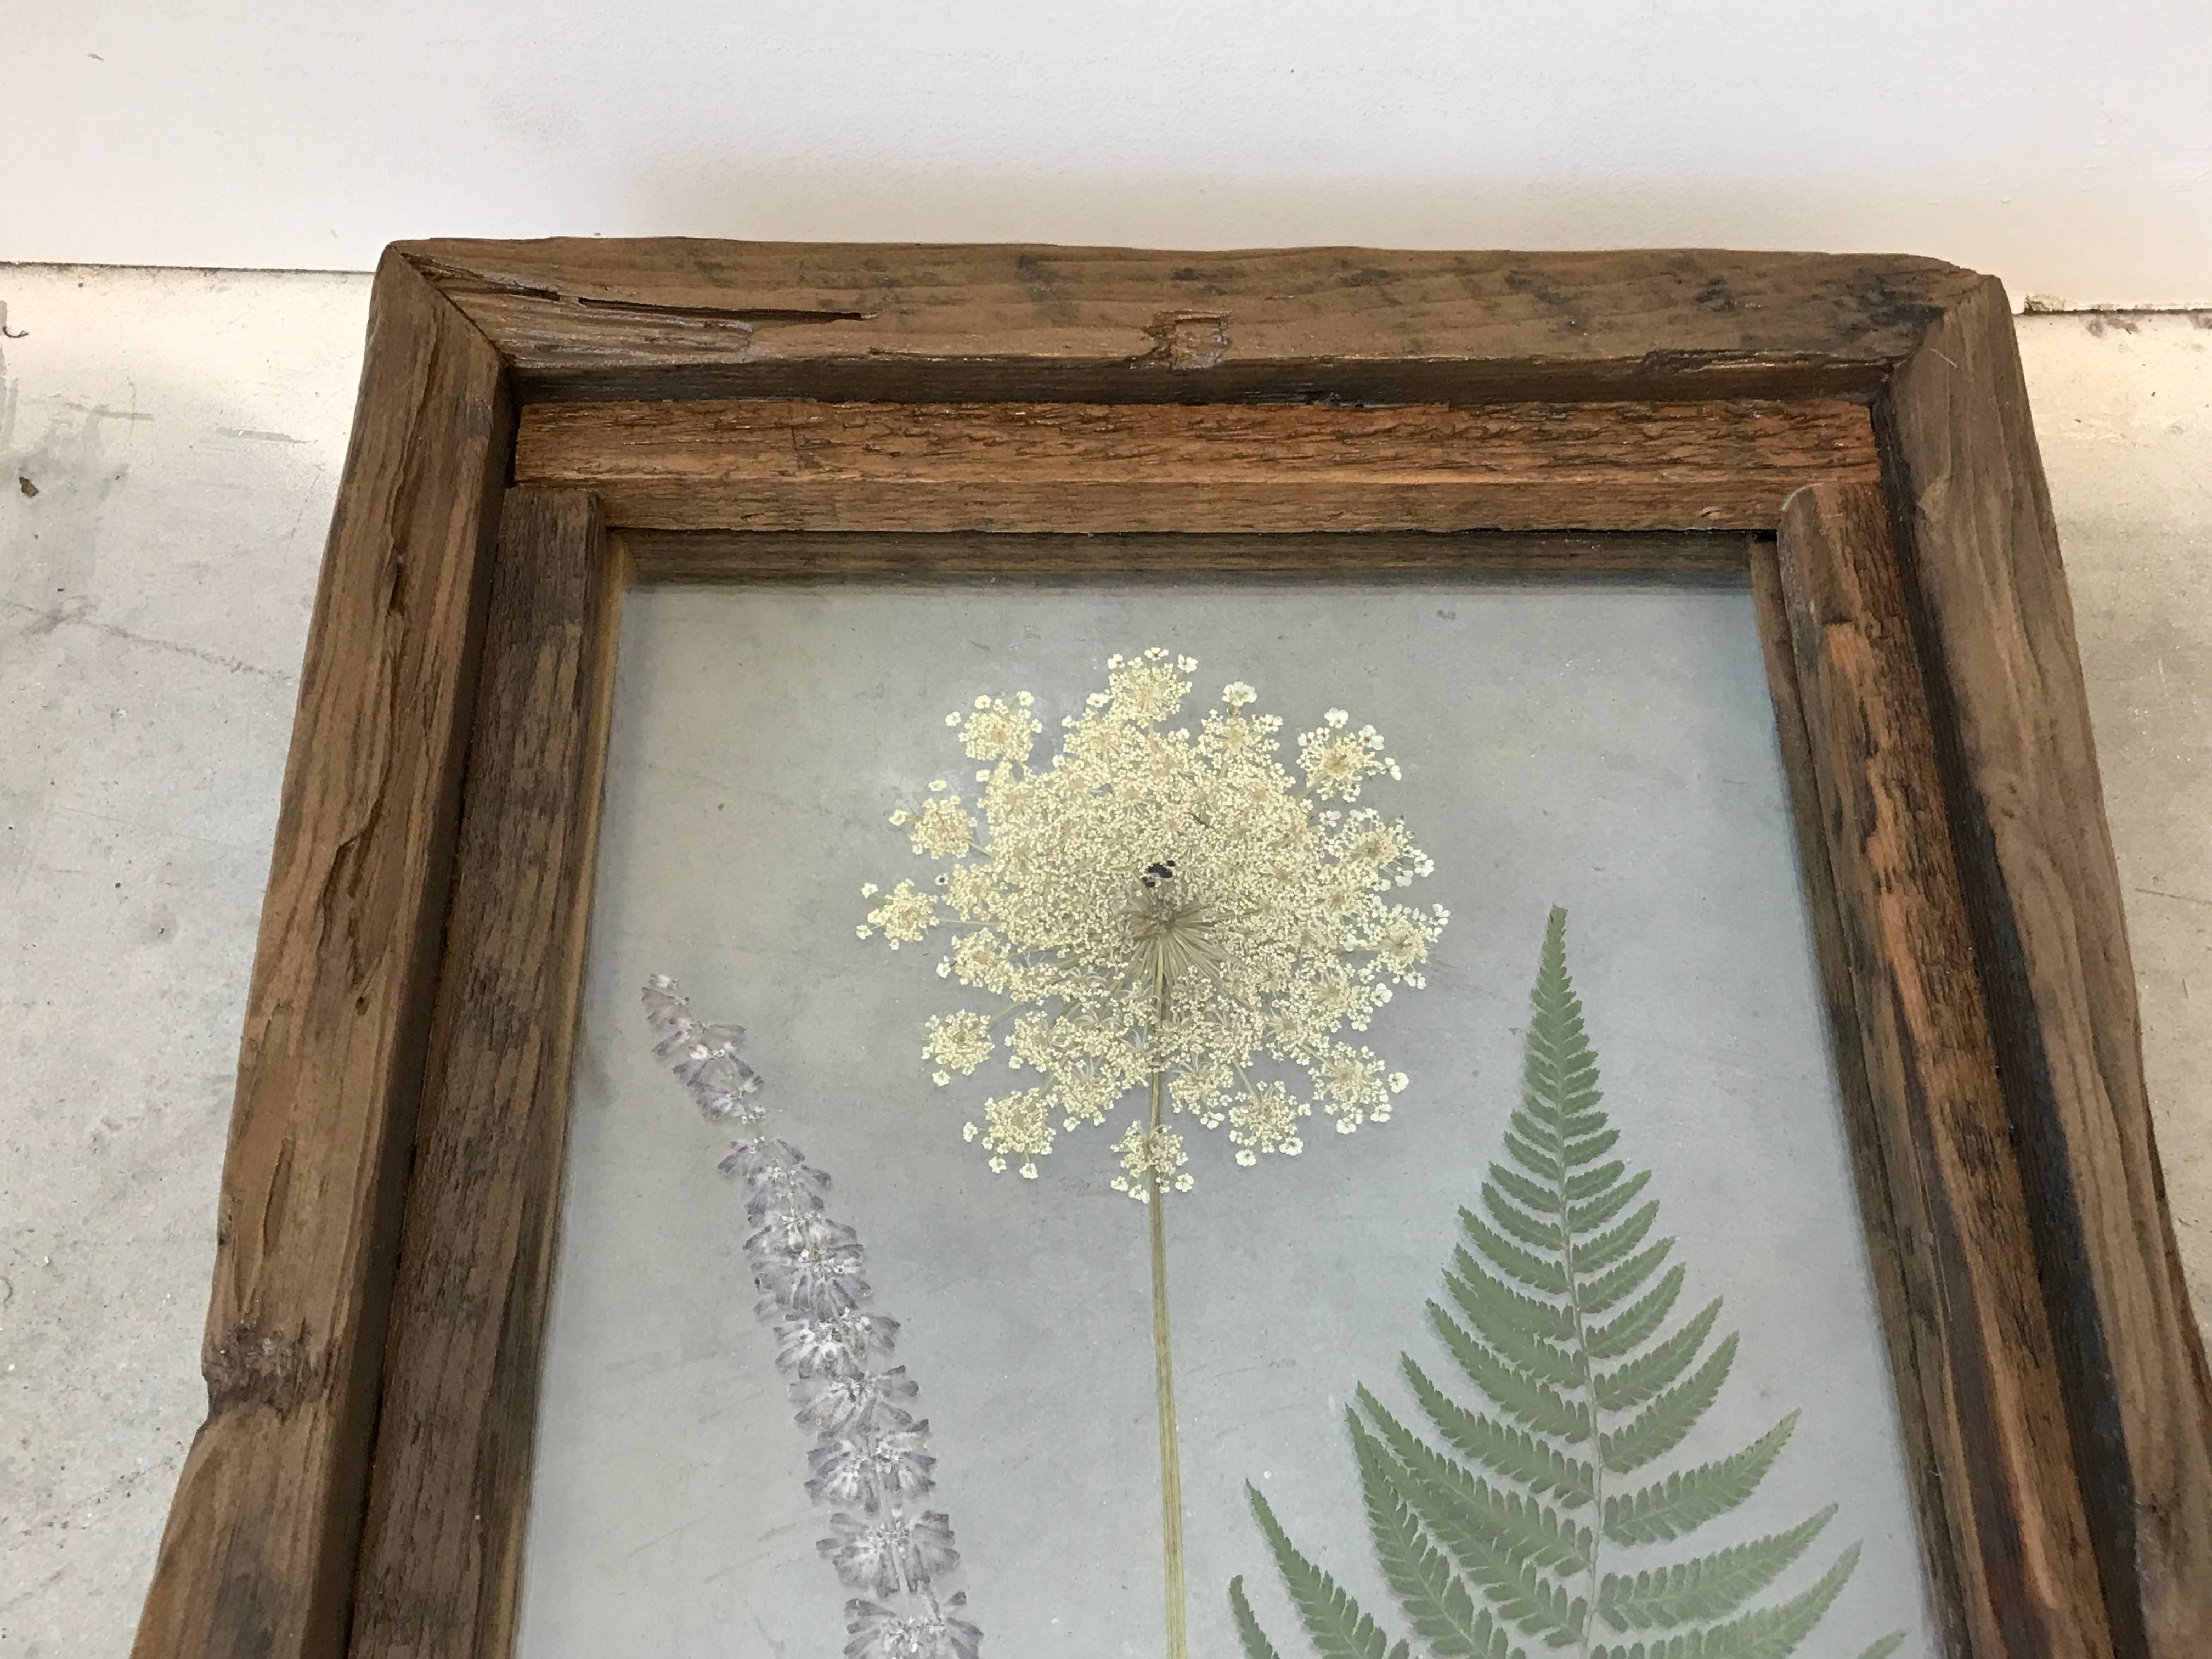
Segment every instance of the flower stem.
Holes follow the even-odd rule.
[[[1156,1169],[1146,1175],[1151,1255],[1152,1320],[1160,1455],[1165,1607],[1168,1659],[1188,1659],[1187,1607],[1179,1454],[1171,1355],[1163,1188]],[[1155,1069],[1150,1078],[1150,1127],[1156,1132],[1164,1127],[1164,1073]],[[1164,978],[1157,986],[1158,1008],[1164,1025],[1167,993]]]
[[[1162,1191],[1156,1175],[1148,1176],[1154,1345],[1160,1455],[1168,1659],[1188,1659],[1185,1577],[1179,1456],[1170,1333],[1167,1273]]]

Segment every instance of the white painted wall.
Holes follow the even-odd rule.
[[[2212,5],[2194,0],[7,0],[0,5],[0,134],[8,158],[0,259],[362,269],[386,240],[412,235],[674,233],[768,238],[1004,239],[1200,246],[1343,242],[1409,246],[1726,245],[1929,252],[1998,273],[2013,290],[2078,306],[2212,303]]]

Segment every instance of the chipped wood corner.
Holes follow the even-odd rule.
[[[1178,532],[1237,531],[1220,569],[1270,568],[1269,535],[1321,525],[1392,568],[1434,568],[1455,532],[1498,525],[1558,532],[1528,568],[1608,568],[1603,532],[1743,528],[1813,891],[1830,895],[1820,958],[1856,1085],[1860,1180],[1913,1444],[1925,1450],[1924,1528],[1958,1653],[1973,1659],[2195,1659],[2212,1650],[2212,1389],[2181,1285],[2145,1102],[2132,979],[2063,577],[2001,288],[1926,258],[1678,250],[1566,253],[817,245],[563,239],[400,243],[379,266],[357,416],[316,603],[240,1063],[204,1355],[210,1410],[182,1474],[133,1652],[141,1659],[507,1659],[567,1053],[617,599],[629,575],[958,570],[1002,553],[1009,567],[1172,568]],[[465,1261],[496,1334],[421,1304],[408,1253]],[[462,998],[509,996],[513,1054],[471,1054],[432,1035]],[[515,1173],[496,1200],[464,1188],[479,1152]],[[1858,836],[1865,814],[1928,830],[1923,842]],[[501,880],[524,857],[558,879]]]

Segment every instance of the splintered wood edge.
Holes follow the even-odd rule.
[[[1042,533],[1771,530],[1785,495],[1808,483],[1875,483],[1881,469],[1867,408],[1842,399],[1358,408],[1033,404],[836,404],[798,400],[528,404],[520,422],[516,482],[594,489],[619,529]]]

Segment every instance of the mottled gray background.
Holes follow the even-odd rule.
[[[996,1655],[1158,1656],[1163,1642],[1144,1210],[1107,1188],[1113,1130],[1066,1136],[1037,1182],[990,1176],[959,1134],[994,1073],[933,1090],[919,1054],[921,1020],[959,1000],[928,950],[857,941],[861,884],[930,872],[883,820],[934,776],[972,777],[943,719],[981,691],[1036,690],[1050,739],[1114,653],[1159,643],[1200,658],[1194,702],[1245,678],[1294,732],[1336,704],[1382,727],[1407,776],[1369,800],[1412,823],[1438,870],[1410,895],[1452,910],[1426,993],[1399,994],[1367,1039],[1414,1079],[1390,1123],[1340,1138],[1316,1115],[1304,1157],[1236,1169],[1224,1140],[1193,1134],[1196,1190],[1169,1212],[1194,1655],[1233,1654],[1224,1586],[1239,1571],[1287,1656],[1305,1650],[1241,1494],[1248,1479],[1267,1492],[1291,1532],[1394,1628],[1401,1622],[1372,1562],[1341,1412],[1358,1382],[1412,1410],[1393,1367],[1401,1347],[1458,1383],[1421,1315],[1516,1093],[1519,1034],[1547,907],[1559,902],[1624,1153],[1656,1168],[1662,1222],[1692,1273],[1684,1311],[1719,1293],[1744,1346],[1718,1407],[1665,1468],[1735,1450],[1794,1407],[1805,1413],[1791,1447],[1723,1541],[1792,1522],[1832,1499],[1842,1511],[1784,1586],[1806,1583],[1854,1537],[1866,1548],[1859,1571],[1804,1653],[1848,1653],[1902,1625],[1907,1659],[1932,1652],[1896,1419],[1855,1207],[1751,606],[1740,582],[1464,579],[1396,582],[775,586],[640,592],[627,607],[525,1585],[524,1657],[837,1654],[844,1594],[813,1548],[823,1523],[802,1489],[807,1437],[793,1425],[744,1264],[742,1196],[713,1169],[725,1146],[649,1054],[636,988],[648,973],[674,974],[706,1015],[746,1023],[778,1125],[835,1177],[834,1212],[861,1231],[879,1304],[906,1324],[898,1356],[921,1382],[975,1615]]]

